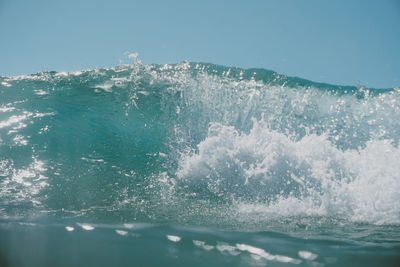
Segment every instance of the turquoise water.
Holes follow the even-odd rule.
[[[97,69],[75,72],[47,72],[15,77],[0,77],[0,266],[222,266],[270,266],[281,265],[320,266],[397,266],[400,262],[400,92],[399,88],[379,89],[323,84],[286,76],[264,69],[244,69],[206,64],[184,62],[173,65],[145,65],[134,55],[134,63],[107,69]]]

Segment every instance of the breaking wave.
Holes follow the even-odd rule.
[[[24,76],[0,78],[0,216],[4,218],[49,216],[62,217],[86,217],[92,220],[171,222],[226,226],[245,229],[251,221],[261,230],[268,220],[295,218],[332,218],[345,221],[378,224],[400,224],[400,152],[399,148],[400,128],[400,92],[398,88],[378,89],[324,84],[282,75],[263,69],[244,69],[206,64],[184,62],[174,65],[145,65],[133,54],[134,63],[107,69],[97,69],[75,72],[45,72]]]

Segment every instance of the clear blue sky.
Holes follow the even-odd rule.
[[[282,73],[318,81],[340,84],[364,85],[372,87],[391,87],[400,86],[400,0],[322,0],[222,1],[214,0],[188,1],[149,0],[145,1],[101,0],[94,1],[76,0],[0,0],[0,75],[11,75],[26,74],[47,70],[66,71],[117,65],[121,59],[125,60],[124,52],[138,52],[145,63],[174,63],[184,60],[213,63],[247,68],[258,67],[269,69]]]

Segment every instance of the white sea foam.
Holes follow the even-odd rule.
[[[70,226],[66,226],[65,229],[69,232],[71,232],[75,230],[75,228]]]
[[[105,82],[104,84],[96,85],[95,88],[98,88],[104,90],[106,92],[112,92],[112,88],[114,85],[114,83],[110,81]]]
[[[308,251],[299,251],[298,253],[299,257],[303,258],[303,259],[312,261],[316,259],[318,256],[318,255]]]
[[[250,254],[258,256],[256,259],[265,259],[269,261],[273,261],[285,263],[299,264],[303,261],[282,255],[274,255],[264,250],[264,249],[245,244],[236,244],[237,249],[241,251],[245,251],[250,253]]]
[[[129,233],[128,232],[123,230],[117,230],[119,229],[115,230],[115,231],[118,235],[125,236]]]
[[[198,247],[203,249],[207,251],[213,250],[215,247],[212,245],[210,245],[206,244],[206,242],[198,240],[193,240],[193,244]]]
[[[178,174],[179,178],[187,181],[191,188],[219,196],[234,197],[247,200],[239,203],[239,211],[244,214],[253,212],[284,216],[303,215],[337,215],[356,221],[378,223],[400,223],[400,215],[400,149],[392,144],[390,140],[369,140],[364,148],[343,150],[338,148],[329,141],[326,135],[308,135],[299,140],[293,140],[284,134],[273,131],[262,121],[254,121],[254,125],[248,134],[238,131],[233,127],[215,123],[210,126],[206,139],[197,146],[198,152],[184,156]]]
[[[38,160],[36,157],[32,157],[32,163],[28,167],[19,169],[14,167],[14,162],[10,160],[0,160],[0,176],[7,177],[0,182],[0,199],[6,203],[30,202],[35,206],[39,206],[42,204],[39,197],[37,198],[42,189],[48,186],[48,181],[45,175],[47,169],[43,161]]]
[[[166,238],[172,242],[178,243],[177,242],[181,241],[181,237],[173,235],[166,235]]]
[[[77,223],[77,225],[81,227],[83,230],[87,231],[91,231],[95,229],[95,227],[91,225],[83,223]]]

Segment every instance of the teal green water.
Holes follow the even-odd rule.
[[[133,64],[71,73],[48,72],[16,77],[0,77],[0,266],[219,266],[228,264],[234,266],[294,265],[329,266],[397,266],[400,261],[400,116],[400,89],[379,89],[323,84],[286,76],[262,69],[245,69],[185,62],[174,65],[143,65],[137,57]]]

